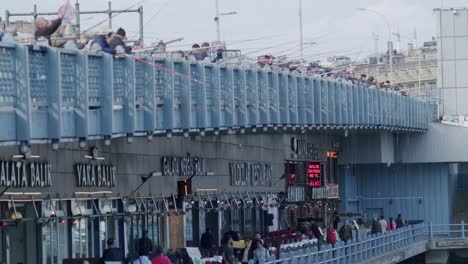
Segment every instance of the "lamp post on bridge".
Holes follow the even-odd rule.
[[[390,78],[390,82],[392,86],[393,84],[393,48],[392,37],[391,26],[389,22],[389,21],[385,15],[377,11],[372,9],[362,8],[358,8],[359,11],[362,11],[372,13],[377,15],[383,19],[387,27],[388,31],[388,42],[389,60],[389,64],[390,72],[389,70]]]
[[[220,34],[221,36],[220,29],[220,16],[236,15],[238,13],[234,11],[232,12],[220,13],[219,8],[219,0],[216,0],[216,17],[214,18],[215,24],[216,22],[217,37],[216,41],[220,41]]]

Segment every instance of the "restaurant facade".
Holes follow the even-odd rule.
[[[253,134],[190,136],[132,137],[84,142],[26,144],[0,147],[0,191],[1,221],[0,258],[8,263],[62,263],[63,259],[96,258],[101,257],[108,238],[115,238],[128,257],[135,253],[137,241],[146,229],[154,243],[170,249],[198,246],[200,238],[207,228],[211,229],[218,243],[224,233],[232,228],[249,238],[259,231],[264,235],[272,231],[299,227],[298,222],[311,218],[326,223],[329,214],[337,209],[336,197],[329,195],[337,185],[335,163],[340,146],[338,136],[281,132],[268,134]]]

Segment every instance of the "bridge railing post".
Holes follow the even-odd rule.
[[[465,231],[464,224],[464,220],[461,220],[461,238],[465,238]]]

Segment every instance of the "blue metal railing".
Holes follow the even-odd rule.
[[[262,259],[260,263],[313,263],[344,263],[348,264],[353,263],[360,263],[405,247],[417,242],[423,241],[427,239],[427,226],[420,224],[406,227],[389,232],[371,235],[367,235],[347,242],[339,241],[334,246],[330,245],[323,245],[320,250],[316,244],[308,244],[298,248],[294,248],[281,252],[277,260],[273,254],[269,260]],[[253,264],[253,262],[248,263]]]
[[[375,128],[404,131],[426,131],[431,117],[432,105],[419,99],[320,78],[316,79],[288,73],[245,67],[229,67],[215,64],[147,57],[134,57],[128,56],[116,58],[104,53],[81,53],[77,51],[52,48],[25,46],[0,42],[0,123],[5,129],[0,130],[0,143],[45,140],[59,141],[68,139],[109,138],[125,135],[152,135],[159,132],[168,133],[187,131],[246,129],[286,127],[297,128],[337,128],[362,129]]]
[[[279,257],[277,260],[274,255],[270,255],[268,259],[261,259],[259,264],[292,263],[299,263],[306,264],[315,263],[319,264],[334,263],[362,263],[384,255],[411,245],[415,243],[437,239],[442,239],[457,240],[466,239],[465,234],[468,225],[462,221],[458,224],[420,224],[409,226],[388,232],[371,235],[367,234],[347,242],[339,241],[334,245],[322,245],[320,249],[316,243],[309,243],[299,247],[297,246],[287,248],[279,253]],[[253,260],[249,260],[249,264],[254,264]]]
[[[464,239],[466,230],[467,230],[468,224],[465,224],[463,220],[458,224],[435,224],[429,223],[428,227],[429,229],[429,237],[432,239],[436,238],[451,239]]]

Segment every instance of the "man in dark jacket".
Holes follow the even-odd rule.
[[[41,37],[42,37],[46,38],[49,42],[49,46],[51,43],[50,39],[52,34],[55,33],[60,26],[63,18],[61,17],[51,21],[48,20],[43,17],[36,17],[35,22],[36,29],[34,35],[35,40],[37,40]]]
[[[103,31],[93,37],[91,45],[91,47],[96,44],[100,46],[102,51],[110,54],[114,55],[116,54],[116,50],[113,48],[111,48],[108,42],[112,34],[112,32],[107,32]]]
[[[150,252],[151,252],[153,248],[153,244],[152,240],[148,237],[148,232],[146,229],[143,233],[143,237],[138,240],[137,246],[138,246],[137,250],[139,255],[142,256],[148,256]]]
[[[210,229],[206,227],[206,231],[202,234],[200,241],[200,246],[202,250],[203,255],[209,257],[210,257],[210,251],[212,248],[214,239]]]
[[[352,240],[352,229],[348,221],[346,221],[344,225],[340,228],[339,233],[340,239],[344,241],[345,242],[351,240]]]
[[[371,231],[372,235],[373,234],[381,233],[382,232],[382,228],[380,223],[374,218],[372,222]]]
[[[131,47],[127,46],[123,40],[125,38],[126,34],[125,30],[123,28],[119,28],[112,39],[109,43],[110,48],[115,49],[116,49],[117,46],[122,46],[122,48],[124,48],[125,53],[130,53],[131,51]]]
[[[108,248],[104,250],[102,259],[104,262],[107,261],[116,261],[116,262],[120,261],[120,262],[124,261],[124,255],[123,250],[115,246],[115,241],[113,238],[109,238],[107,241]]]

